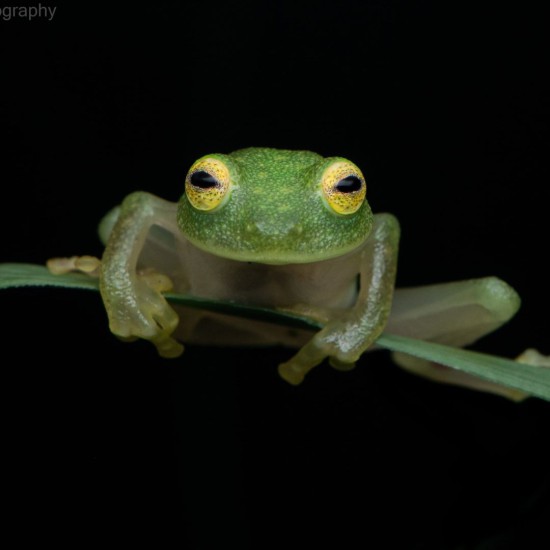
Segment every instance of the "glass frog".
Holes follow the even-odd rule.
[[[229,154],[209,154],[195,161],[186,177],[184,194],[176,204],[144,192],[133,193],[103,219],[99,230],[106,247],[99,269],[101,294],[108,314],[111,332],[124,339],[142,338],[152,342],[162,357],[178,357],[183,351],[182,342],[227,346],[280,344],[298,348],[296,353],[278,368],[282,377],[293,385],[301,382],[307,372],[327,358],[335,369],[349,370],[365,351],[371,348],[382,331],[462,347],[497,328],[513,316],[521,303],[515,291],[503,281],[493,277],[394,291],[398,254],[399,224],[395,217],[385,213],[373,215],[366,197],[366,180],[357,165],[341,157],[324,158],[313,152],[250,147]],[[318,320],[325,326],[316,333],[223,314],[182,307],[176,312],[163,296],[165,290],[212,299],[283,310]],[[473,377],[398,353],[394,357],[400,365],[419,374],[444,381],[471,386],[492,385]]]

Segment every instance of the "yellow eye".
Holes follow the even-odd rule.
[[[329,166],[322,175],[322,188],[324,199],[331,209],[339,214],[347,215],[355,213],[362,205],[366,196],[366,185],[365,180],[360,170],[352,163],[348,161],[336,161]]]
[[[229,193],[230,183],[230,177],[228,168],[222,161],[213,157],[207,157],[197,160],[188,172],[185,183],[185,192],[191,205],[198,210],[209,211],[214,209],[222,204]]]

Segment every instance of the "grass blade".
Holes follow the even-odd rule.
[[[486,380],[524,391],[530,394],[550,401],[550,368],[522,364],[512,360],[482,353],[404,337],[385,333],[377,340],[377,345],[393,351],[398,351],[447,366],[479,377]]]
[[[385,333],[377,341],[377,345],[390,350],[402,352],[465,372],[493,382],[521,390],[538,397],[550,401],[550,369],[522,364],[515,361],[495,356]],[[0,289],[30,286],[46,286],[98,290],[98,280],[79,273],[71,273],[60,275],[52,275],[46,267],[34,264],[0,263]],[[165,297],[172,303],[222,313],[290,326],[318,330],[322,326],[312,319],[267,308],[245,306],[237,303],[216,301],[187,295],[168,293]]]
[[[16,263],[4,263],[0,265],[0,289],[15,288],[13,287],[46,286],[98,290],[98,280],[81,273],[71,273],[60,275],[54,275],[44,266],[34,264]]]

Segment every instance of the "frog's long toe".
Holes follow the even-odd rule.
[[[287,382],[293,385],[297,385],[301,384],[304,379],[306,372],[302,367],[291,361],[280,364],[278,367],[278,372],[281,377]]]
[[[308,372],[323,361],[327,356],[326,352],[319,347],[314,339],[307,343],[288,361],[279,365],[278,370],[281,377],[288,382],[294,385],[300,384]]]
[[[164,334],[156,337],[151,340],[156,347],[157,351],[161,357],[166,358],[176,358],[182,355],[184,351],[184,346],[179,342],[173,338]]]

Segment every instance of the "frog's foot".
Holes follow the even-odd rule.
[[[348,371],[354,368],[355,362],[360,356],[363,350],[359,347],[360,343],[356,338],[349,336],[350,332],[344,323],[336,326],[327,326],[319,332],[308,342],[288,361],[280,365],[278,369],[280,376],[288,382],[294,385],[300,384],[308,372],[327,358],[333,368],[343,371]]]
[[[99,277],[101,262],[99,258],[92,256],[85,255],[83,256],[76,256],[61,258],[52,258],[47,261],[46,266],[51,273],[55,275],[65,274],[71,272],[80,272],[95,278]]]
[[[114,334],[125,341],[131,341],[139,338],[151,341],[155,346],[160,356],[166,358],[172,358],[179,357],[184,351],[183,345],[170,336],[179,324],[179,317],[158,291],[150,287],[148,279],[138,279],[135,287],[137,296],[124,299],[122,307],[114,304],[112,299],[106,306],[109,316],[109,327]]]
[[[517,402],[523,401],[531,395],[520,390],[484,380],[473,375],[435,363],[398,352],[394,352],[391,357],[399,366],[413,373],[437,382],[460,386],[480,391],[497,394]],[[534,366],[543,367],[550,367],[550,356],[544,356],[534,349],[531,348],[526,350],[515,359],[517,362]]]
[[[154,318],[162,332],[151,338],[151,342],[155,345],[160,356],[167,358],[172,358],[179,357],[184,351],[183,345],[169,335],[177,328],[179,322],[179,318],[172,308],[165,302],[166,306],[162,311],[162,315]],[[148,268],[138,271],[138,278],[145,283],[153,291],[159,294],[163,292],[170,292],[173,288],[173,282],[169,277],[151,268]]]
[[[179,317],[169,304],[161,293],[172,289],[172,282],[167,276],[150,269],[137,271],[133,286],[114,293],[102,288],[102,293],[109,318],[109,328],[118,337],[124,341],[133,341],[138,338],[149,340],[155,345],[160,356],[166,358],[177,358],[185,351],[183,345],[171,336],[179,323]]]

